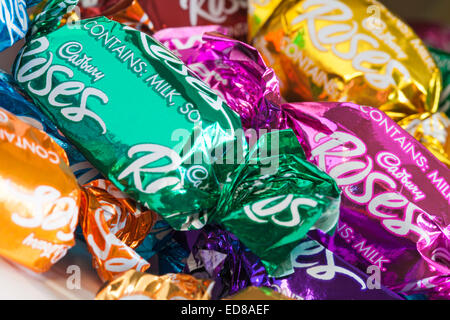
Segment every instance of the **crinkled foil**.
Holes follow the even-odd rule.
[[[150,231],[156,220],[157,216],[153,211],[144,208],[119,190],[108,180],[96,180],[84,186],[85,196],[81,212],[80,223],[89,250],[93,256],[94,266],[103,281],[111,280],[119,274],[132,269],[144,272],[150,265],[147,261],[138,255],[133,249],[140,245]]]
[[[134,270],[130,270],[112,281],[105,284],[99,291],[96,296],[96,300],[175,300],[210,300],[210,292],[214,282],[207,280],[197,279],[190,275],[182,274],[168,274],[161,276],[156,276],[151,274],[139,272]]]
[[[338,1],[314,0],[256,1],[250,1],[249,17],[250,41],[261,53],[267,64],[271,66],[280,79],[281,95],[290,102],[311,101],[347,101],[378,108],[385,112],[395,121],[399,121],[409,116],[426,112],[435,113],[438,108],[439,97],[441,90],[441,78],[439,70],[423,42],[417,36],[408,25],[375,0],[342,0]]]

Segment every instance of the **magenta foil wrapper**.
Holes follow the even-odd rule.
[[[249,45],[231,38],[224,36],[227,30],[219,26],[202,26],[198,27],[174,28],[157,31],[153,36],[179,57],[203,80],[209,84],[227,103],[230,107],[240,115],[243,127],[246,132],[250,142],[256,141],[256,134],[280,127],[280,110],[278,105],[281,100],[278,80],[273,70],[266,67],[262,58],[257,50]],[[254,138],[251,131],[256,131]]]
[[[403,298],[384,287],[380,282],[380,277],[370,270],[366,274],[350,265],[317,242],[311,239],[304,240],[292,251],[290,257],[294,269],[287,274],[274,278],[268,276],[258,257],[253,254],[232,234],[215,226],[209,226],[199,231],[187,232],[186,237],[190,245],[191,254],[187,260],[184,272],[189,273],[197,277],[213,279],[216,283],[213,292],[213,297],[219,299],[233,294],[248,286],[269,287],[293,299],[318,300],[398,300]]]
[[[423,294],[431,298],[448,299],[450,295],[449,215],[450,191],[450,171],[424,147],[380,110],[350,103],[329,103],[305,102],[282,105],[286,125],[294,130],[308,158],[335,179],[342,192],[340,217],[336,232],[332,236],[315,231],[310,231],[310,236],[324,244],[327,248],[362,270],[372,265],[382,270],[383,284],[395,291],[406,295]]]
[[[244,129],[269,130],[292,128],[310,160],[336,179],[343,192],[339,225],[333,236],[312,230],[311,236],[348,263],[365,273],[370,265],[381,270],[383,285],[398,293],[409,295],[422,295],[428,298],[450,299],[450,226],[450,171],[424,147],[380,110],[348,103],[338,103],[306,102],[285,104],[280,96],[278,81],[272,69],[266,66],[256,49],[246,44],[215,33],[204,33],[221,30],[211,29],[189,28],[166,30],[164,34],[156,32],[155,37],[172,50],[191,68],[226,100],[229,106],[241,116]]]

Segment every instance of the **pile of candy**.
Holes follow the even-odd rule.
[[[93,258],[93,265],[103,283],[96,299],[226,299],[450,299],[450,110],[448,34],[435,26],[416,26],[420,39],[411,27],[375,0],[237,0],[220,2],[128,0],[9,0],[0,2],[0,51],[25,38],[25,42],[11,70],[0,73],[0,255],[37,272],[47,272],[77,241],[85,243]],[[159,274],[149,274],[149,258],[158,255]],[[30,16],[26,11],[35,5]]]

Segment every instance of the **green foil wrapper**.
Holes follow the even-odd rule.
[[[442,89],[440,97],[439,106],[439,111],[444,112],[450,117],[450,53],[442,50],[431,47],[427,47],[429,51],[436,63],[436,64],[440,70],[442,77]]]
[[[269,273],[274,272],[288,258],[291,251],[311,228],[317,228],[327,232],[333,232],[338,218],[339,191],[333,179],[307,161],[294,133],[290,130],[263,134],[261,139],[249,149],[238,115],[178,58],[150,36],[104,17],[82,20],[58,28],[59,20],[73,5],[74,1],[52,0],[35,19],[26,43],[15,63],[14,75],[19,83],[41,109],[98,170],[121,190],[159,214],[176,230],[199,229],[207,223],[219,223],[235,234],[251,250],[262,259]]]

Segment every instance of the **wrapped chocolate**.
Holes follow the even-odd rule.
[[[20,88],[11,76],[5,73],[0,70],[0,107],[4,108],[18,117],[22,120],[41,130],[45,131],[49,136],[63,148],[68,158],[70,167],[81,185],[102,177],[99,173],[85,158],[60,132],[57,128],[30,100],[31,100]]]
[[[295,130],[308,158],[333,177],[343,192],[342,196],[340,217],[336,233],[332,236],[313,230],[308,235],[324,244],[327,248],[364,271],[372,265],[382,271],[383,284],[396,292],[405,294],[422,293],[435,298],[449,296],[450,274],[448,255],[450,242],[448,236],[449,225],[450,181],[450,170],[425,148],[380,110],[350,103],[306,103],[286,104],[281,107],[285,115],[285,124]]]
[[[0,2],[0,52],[12,46],[17,41],[25,37],[29,24],[29,17],[28,19],[27,9],[37,4],[41,0],[6,0]]]
[[[138,254],[146,260],[156,256],[157,262],[157,274],[176,273],[182,272],[185,266],[185,262],[190,252],[183,247],[175,237],[176,233],[174,229],[164,220],[161,217],[155,224],[148,235],[143,241],[135,250]],[[152,272],[154,273],[156,268],[152,268]]]
[[[219,95],[227,102],[228,106],[239,114],[244,129],[251,145],[256,141],[258,132],[269,131],[280,126],[280,119],[279,104],[281,100],[279,92],[279,83],[272,68],[267,68],[257,50],[244,43],[221,35],[227,31],[218,26],[199,27],[169,28],[156,32],[153,36],[174,53]]]
[[[405,212],[391,206],[387,213],[373,215],[366,205],[352,205],[352,198],[347,198],[341,205],[341,214],[347,217],[340,224],[336,239],[341,234],[346,235],[348,226],[352,230],[342,242],[341,246],[361,245],[355,249],[336,249],[331,239],[329,249],[365,273],[371,262],[381,264],[386,259],[393,263],[391,268],[385,268],[388,276],[383,284],[401,292],[423,287],[428,294],[441,291],[445,284],[441,285],[440,281],[446,281],[448,273],[428,262],[434,251],[446,254],[446,231],[436,232],[437,241],[433,244],[420,240],[422,232],[432,239],[434,232],[422,225],[412,228],[416,234],[395,226],[394,217],[416,224],[422,221],[420,216],[439,217],[439,228],[448,229],[448,208],[447,181],[442,175],[448,175],[448,170],[416,141],[382,112],[366,107],[340,103],[329,104],[313,103],[283,104],[279,96],[277,82],[272,70],[264,65],[255,49],[239,42],[216,34],[206,33],[192,29],[184,28],[179,33],[174,30],[158,32],[154,35],[171,49],[227,101],[231,108],[242,115],[243,127],[248,128],[294,129],[309,159],[317,164],[336,179],[344,190],[348,189],[356,195],[364,195],[365,178],[375,167],[384,171],[389,170],[381,180],[369,180],[376,186],[369,190],[374,198],[382,190],[396,201],[405,202]],[[423,118],[405,118],[403,125],[423,143],[448,145],[448,128],[446,116],[440,113],[428,114],[422,113]],[[342,165],[335,166],[332,154],[339,154],[339,143],[334,148],[330,141],[327,160],[311,158],[312,149],[319,143],[321,134],[329,135],[338,130],[346,125],[344,133],[358,138],[348,148],[360,146],[361,158],[365,152],[371,157],[370,163],[350,160],[354,151],[342,152]],[[402,169],[396,169],[394,159],[392,168],[379,167],[373,160],[382,151],[396,155],[403,149],[403,156],[399,159]],[[331,108],[334,115],[341,115],[329,119],[320,115]],[[362,229],[351,245],[345,240]],[[354,185],[346,186],[354,172]],[[419,191],[429,194],[426,201]],[[169,39],[168,33],[180,35]],[[361,108],[364,112],[356,112],[354,108]],[[426,247],[432,248],[427,257]],[[383,224],[385,218],[393,221]],[[423,209],[428,214],[419,214]],[[426,281],[431,281],[434,285],[428,285]],[[375,209],[376,212],[388,210]],[[402,283],[404,288],[396,287]],[[365,238],[367,244],[361,244]],[[414,209],[416,205],[422,209]]]
[[[263,1],[256,0],[249,3],[249,40],[261,53],[264,59],[275,71],[280,80],[281,93],[283,97],[292,102],[307,101],[348,101],[379,108],[394,120],[398,121],[415,114],[426,112],[433,113],[437,111],[441,86],[441,79],[439,70],[426,47],[409,26],[378,2],[371,0],[309,0]]]
[[[248,29],[247,24],[247,0],[207,1],[175,0],[158,1],[156,0],[140,0],[140,3],[152,22],[155,30],[159,30],[167,28],[190,26],[215,25],[221,25],[227,28],[231,36],[242,40],[246,38]]]
[[[217,227],[206,227],[199,232],[189,231],[185,235],[192,251],[187,263],[185,272],[197,277],[207,277],[213,279],[216,283],[212,293],[213,299],[242,293],[247,288],[270,288],[281,294],[292,299],[319,300],[389,300],[402,298],[381,284],[383,280],[380,274],[378,278],[370,273],[366,273],[359,270],[331,252],[314,240],[308,239],[303,240],[291,253],[290,257],[293,268],[284,274],[274,277],[269,277],[259,259],[253,254],[232,234]]]
[[[0,107],[0,146],[2,156],[0,162],[1,177],[0,182],[0,236],[0,255],[16,262],[36,272],[45,272],[54,264],[66,254],[67,250],[75,244],[74,235],[81,199],[81,192],[73,175],[69,168],[64,150],[45,133],[22,121],[4,109]]]
[[[50,136],[18,118],[4,109],[0,109],[1,123],[0,140],[3,154],[1,166],[2,171],[0,206],[2,210],[2,233],[5,237],[0,240],[0,255],[12,260],[36,272],[44,272],[50,269],[52,265],[59,261],[75,243],[74,234],[79,220],[87,241],[88,247],[93,255],[98,274],[103,280],[109,280],[116,274],[132,269],[144,270],[151,265],[133,251],[148,234],[156,219],[156,213],[142,208],[111,185],[110,181],[100,180],[93,181],[81,189],[69,167],[66,153]]]
[[[84,186],[85,197],[80,216],[80,224],[89,249],[93,256],[95,269],[103,281],[113,280],[118,275],[129,270],[145,271],[151,265],[133,250],[139,246],[149,233],[157,218],[156,213],[143,208],[117,189],[108,180],[96,180]]]
[[[245,140],[239,116],[180,60],[157,41],[143,33],[103,17],[80,21],[80,28],[58,27],[58,21],[68,1],[53,0],[34,21],[33,32],[28,34],[27,42],[15,63],[14,76],[41,109],[93,165],[119,189],[160,215],[176,230],[200,229],[205,223],[219,223],[230,230],[262,260],[269,272],[273,272],[311,228],[331,232],[338,220],[339,191],[333,179],[307,160],[292,130],[279,131],[265,135],[249,150]]]
[[[161,276],[157,276],[150,274],[131,270],[106,283],[99,291],[96,296],[96,300],[209,300],[211,297],[210,292],[215,282],[208,280],[197,279],[192,276],[184,274],[168,274]]]

